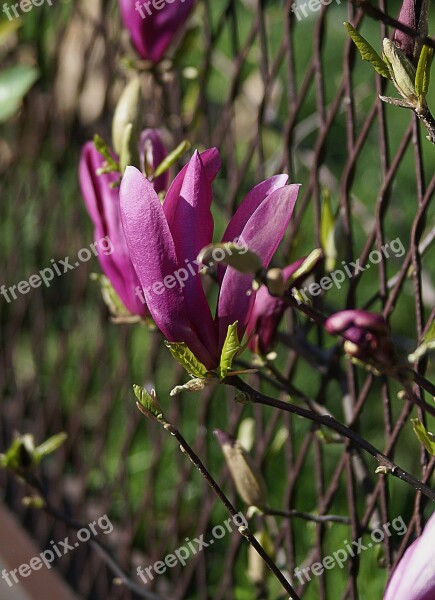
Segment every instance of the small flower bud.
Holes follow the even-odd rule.
[[[139,78],[134,78],[126,86],[120,98],[116,107],[112,123],[112,139],[113,147],[117,154],[121,155],[125,138],[125,129],[130,123],[133,127],[133,137],[135,137],[136,147],[138,140],[138,132],[140,128],[141,110],[141,84]]]
[[[251,460],[249,456],[237,440],[221,430],[216,430],[214,433],[221,447],[229,469],[239,495],[247,505],[261,507],[266,505],[266,489],[263,477]]]
[[[278,268],[273,268],[268,271],[266,275],[266,284],[269,292],[272,296],[283,297],[286,287],[284,278],[282,270]]]
[[[390,40],[385,38],[383,41],[383,48],[385,57],[391,73],[393,83],[403,98],[416,107],[418,106],[418,97],[415,88],[415,80],[416,72],[415,68],[410,62],[404,53]]]

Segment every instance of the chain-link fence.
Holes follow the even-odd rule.
[[[290,576],[300,597],[321,599],[379,597],[391,569],[413,537],[421,532],[427,498],[396,478],[375,473],[376,461],[358,447],[311,422],[271,408],[233,403],[234,391],[219,385],[198,394],[169,398],[169,390],[185,381],[183,369],[173,366],[160,334],[139,326],[111,324],[89,273],[98,269],[95,259],[10,302],[0,299],[2,414],[0,449],[8,448],[15,430],[32,433],[38,442],[61,430],[69,434],[65,446],[44,463],[43,482],[52,505],[69,518],[85,525],[107,513],[115,531],[99,538],[138,587],[144,585],[135,568],[149,566],[200,535],[210,540],[212,529],[229,517],[170,435],[136,411],[131,384],[155,385],[163,408],[238,508],[247,511],[236,494],[212,431],[217,427],[234,434],[241,428],[251,443],[251,456],[266,478],[269,505],[276,509],[348,516],[351,524],[310,522],[296,518],[253,516],[252,530],[267,526],[273,541],[275,563]],[[346,1],[306,3],[305,14],[290,2],[254,0],[199,1],[175,57],[152,69],[143,66],[145,124],[162,128],[171,148],[186,138],[200,148],[217,146],[224,162],[214,188],[218,229],[232,213],[248,188],[279,171],[302,185],[294,216],[275,262],[280,267],[322,245],[325,196],[340,218],[337,266],[359,261],[366,269],[325,294],[311,297],[314,308],[325,313],[356,306],[383,312],[390,322],[399,354],[413,352],[433,319],[433,231],[434,151],[411,112],[380,102],[386,83],[361,59],[341,23],[349,20],[377,46],[391,32]],[[1,214],[2,280],[8,287],[91,244],[92,232],[78,189],[77,170],[80,146],[96,132],[109,139],[111,117],[132,60],[115,1],[90,0],[39,7],[3,50],[6,60],[37,61],[42,76],[26,99],[19,117],[7,124],[1,142]],[[321,328],[295,309],[286,313],[275,361],[247,377],[251,386],[268,394],[336,417],[426,484],[430,484],[435,461],[420,450],[410,424],[410,416],[426,417],[400,392],[401,385],[343,359],[339,341],[334,346]],[[220,600],[283,597],[279,585],[249,572],[247,544],[235,532],[151,580],[147,588],[169,599],[195,598]],[[80,598],[128,599],[137,597],[126,585],[118,585],[105,559],[93,544],[82,544],[55,562]],[[64,521],[20,503],[30,489],[11,475],[2,472],[3,496],[42,549],[71,533]],[[395,530],[372,549],[346,556],[342,567],[300,580],[294,575],[296,567],[309,567],[363,535],[366,547],[370,531],[401,516],[408,527],[401,537]],[[371,254],[393,240],[404,252]],[[400,3],[379,1],[379,9],[396,16]],[[248,351],[240,358],[240,369],[254,366]],[[429,363],[425,356],[413,366],[423,375]]]

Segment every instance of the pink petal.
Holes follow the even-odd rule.
[[[155,129],[146,129],[141,132],[139,146],[140,164],[142,172],[145,173],[145,160],[154,170],[161,164],[168,154],[166,149],[162,141],[159,131]],[[167,171],[153,182],[153,186],[156,192],[158,193],[167,189],[169,181],[169,171]]]
[[[267,267],[285,232],[293,212],[300,185],[293,184],[281,188],[266,197],[247,221],[239,236],[242,243],[261,257],[264,267]],[[217,315],[219,323],[219,347],[221,348],[226,336],[228,326],[238,320],[239,324],[239,338],[243,336],[250,314],[255,295],[252,291],[252,276],[244,275],[232,268],[228,267],[223,278],[219,298]]]
[[[96,242],[107,236],[113,244],[114,249],[112,253],[106,255],[102,252],[99,252],[98,258],[104,273],[109,279],[122,302],[131,313],[143,317],[149,314],[146,306],[135,293],[136,288],[141,287],[129,255],[120,219],[119,198],[119,188],[111,188],[110,184],[118,179],[119,175],[115,173],[106,174],[98,176],[95,171],[103,166],[104,158],[95,148],[93,143],[89,142],[83,147],[79,167],[79,176],[82,193],[86,207],[95,227],[94,236]]]
[[[121,201],[121,218],[131,258],[143,288],[148,307],[158,327],[169,341],[185,342],[196,356],[200,360],[209,368],[216,366],[208,351],[199,340],[189,321],[183,290],[176,282],[174,276],[179,267],[174,242],[165,217],[161,203],[152,185],[135,167],[127,167],[121,185],[120,195]]]
[[[122,19],[125,26],[129,31],[134,46],[142,58],[157,63],[163,58],[166,50],[187,19],[194,5],[194,0],[184,0],[183,2],[165,3],[158,10],[149,2],[130,0],[120,0],[120,7]],[[137,6],[141,6],[142,14],[137,10]]]
[[[392,575],[385,593],[383,600],[435,600],[435,546],[434,542],[435,532],[435,514],[434,512],[426,525],[421,536],[408,548]]]

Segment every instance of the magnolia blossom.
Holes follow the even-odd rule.
[[[435,600],[435,545],[434,541],[435,533],[435,514],[434,512],[426,525],[422,534],[406,551],[392,575],[384,595],[383,600]]]
[[[144,59],[156,63],[160,61],[171,42],[180,30],[192,11],[195,0],[183,0],[161,1],[157,9],[157,2],[127,0],[119,0],[122,19],[125,27],[129,30],[132,42],[139,55]]]
[[[212,199],[212,182],[220,167],[220,158],[216,149],[208,150],[213,159],[207,164],[197,152],[174,180],[162,205],[153,187],[137,168],[127,167],[121,186],[121,216],[129,253],[142,287],[148,308],[156,324],[170,342],[185,342],[196,357],[209,369],[217,368],[229,325],[238,322],[238,333],[241,340],[245,331],[255,297],[252,291],[252,276],[243,274],[228,266],[221,266],[218,273],[220,291],[214,319],[204,292],[201,279],[193,269],[189,272],[187,266],[198,265],[197,257],[201,250],[212,242],[214,225],[210,207]],[[246,197],[230,222],[223,236],[222,242],[233,242],[236,238],[262,258],[263,265],[267,267],[282,238],[290,220],[299,190],[299,185],[286,185],[288,176],[278,175],[256,186]]]
[[[390,365],[393,357],[393,350],[387,323],[382,315],[361,310],[360,309],[340,311],[328,318],[325,322],[325,328],[329,333],[342,335],[346,340],[344,347],[347,353],[357,358],[364,360],[369,360],[374,359],[378,362],[385,365]]]
[[[403,0],[400,12],[398,17],[398,21],[417,31],[418,31],[421,12],[423,3],[427,3],[427,0]],[[393,38],[397,46],[402,50],[409,60],[413,59],[415,43],[415,38],[396,28]]]
[[[262,355],[266,355],[273,349],[279,324],[288,305],[282,298],[274,296],[270,294],[266,285],[262,285],[257,294],[252,312],[247,326],[246,335],[250,338],[249,346],[252,351]],[[301,266],[305,259],[303,258],[284,268],[282,272],[284,280],[288,280],[295,271]],[[297,282],[293,282],[289,289],[295,286]]]
[[[82,194],[86,207],[95,227],[94,236],[96,240],[108,235],[114,247],[114,252],[109,255],[99,254],[98,258],[103,271],[110,281],[114,289],[125,306],[131,314],[146,318],[149,314],[146,306],[135,293],[140,284],[130,258],[121,224],[119,208],[119,187],[111,187],[119,178],[118,172],[97,175],[97,171],[104,166],[105,159],[96,149],[93,142],[89,142],[83,147],[79,168],[79,176]],[[142,132],[140,140],[140,155],[142,165],[146,163],[155,169],[167,154],[158,131],[147,129]],[[154,188],[158,192],[167,188],[168,180],[167,172],[153,183]]]

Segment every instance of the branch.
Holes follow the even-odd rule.
[[[335,431],[350,440],[354,446],[361,448],[374,457],[379,464],[379,468],[386,473],[388,473],[404,481],[425,495],[433,501],[435,501],[435,491],[405,471],[393,462],[375,447],[351,429],[329,416],[321,415],[293,404],[274,399],[260,393],[252,388],[238,377],[228,377],[223,381],[247,395],[253,403],[269,406],[300,416],[318,424],[325,426]]]
[[[292,518],[295,517],[300,518],[317,523],[333,522],[348,525],[350,524],[350,520],[348,517],[337,515],[314,515],[310,513],[305,512],[296,510],[278,510],[267,507],[260,510],[266,515],[277,516]]]
[[[234,506],[219,486],[196,453],[193,450],[176,427],[162,418],[157,420],[177,441],[181,449],[188,457],[192,463],[204,478],[217,496],[221,501],[233,519],[237,518],[239,514]],[[239,532],[257,552],[290,596],[289,600],[301,600],[296,592],[288,581],[251,532],[248,527],[243,525],[238,528]],[[140,403],[136,403],[138,408],[146,417],[150,416],[143,408]]]
[[[352,4],[363,11],[368,16],[383,23],[401,31],[414,38],[427,46],[435,49],[435,41],[433,38],[426,36],[420,32],[402,23],[371,4],[370,0],[350,0]]]

